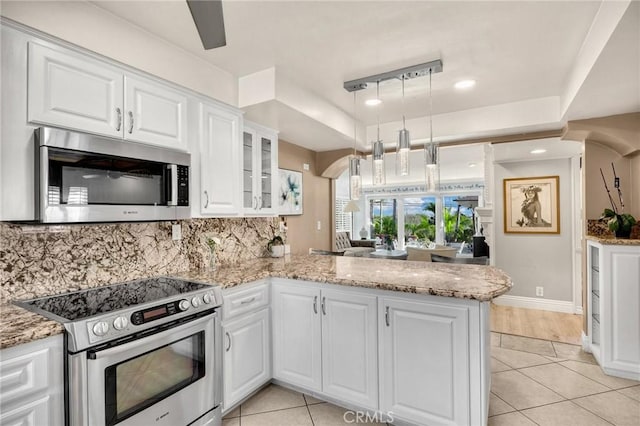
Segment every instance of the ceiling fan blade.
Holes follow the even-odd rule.
[[[226,40],[222,4],[222,0],[186,0],[203,44],[205,50],[221,47],[226,45]]]

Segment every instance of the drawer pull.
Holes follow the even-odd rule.
[[[249,299],[245,299],[240,302],[241,305],[248,304],[254,301],[255,301],[256,297],[254,296]]]

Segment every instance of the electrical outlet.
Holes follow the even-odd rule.
[[[317,221],[317,230],[320,231],[321,229],[321,221]]]
[[[172,240],[178,241],[176,240],[181,240],[182,237],[181,232],[181,225],[179,224],[176,224],[172,225]]]
[[[311,166],[307,163],[303,163],[303,170],[308,171],[309,171],[310,167]]]
[[[544,291],[542,286],[537,286],[536,289],[536,296],[539,297],[544,297]]]

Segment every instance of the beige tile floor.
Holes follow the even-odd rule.
[[[605,375],[590,354],[582,352],[579,346],[543,340],[497,333],[492,333],[492,383],[489,414],[489,426],[516,426],[523,425],[536,426],[612,426],[640,426],[640,382],[623,379]],[[269,385],[224,418],[222,426],[326,426],[347,424],[343,417],[345,409],[275,385]]]

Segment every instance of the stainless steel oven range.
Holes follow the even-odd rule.
[[[216,426],[221,424],[222,371],[221,364],[221,335],[218,309],[222,301],[220,287],[167,277],[159,277],[41,298],[15,302],[21,306],[63,323],[65,331],[65,421],[68,426],[148,426]]]

